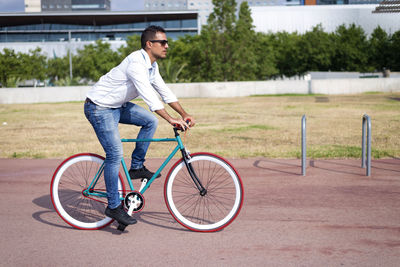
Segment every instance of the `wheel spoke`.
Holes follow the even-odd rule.
[[[99,196],[84,196],[83,191],[91,184],[102,164],[105,158],[92,154],[78,154],[64,161],[59,167],[53,177],[52,183],[51,196],[56,209],[59,215],[72,226],[81,229],[99,229],[109,224],[112,220],[104,215],[107,199]],[[96,191],[104,192],[105,185],[103,175],[101,175],[93,189]],[[119,185],[124,192],[121,179],[119,175]]]
[[[184,226],[192,230],[201,231],[215,231],[223,228],[230,224],[237,215],[241,207],[243,190],[239,175],[234,170],[226,161],[219,157],[211,154],[203,153],[193,154],[190,161],[193,169],[203,186],[208,192],[202,197],[199,192],[182,161],[174,166],[166,180],[165,192],[167,205],[174,218]]]

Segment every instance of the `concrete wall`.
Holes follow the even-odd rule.
[[[265,94],[287,94],[292,93],[301,94],[305,94],[309,93],[309,82],[304,80],[299,80],[295,81],[263,81],[241,82],[220,82],[200,83],[178,84],[169,84],[170,88],[175,92],[178,97],[230,97],[236,97]]]
[[[323,80],[312,80],[312,88],[311,92],[317,94],[356,94],[368,92],[400,92],[400,78],[365,78],[363,79],[345,79]]]
[[[238,97],[254,95],[295,94],[325,94],[329,95],[338,94],[357,94],[367,92],[400,92],[400,78],[367,78],[365,79],[337,79],[315,80],[266,81],[244,82],[228,82],[194,83],[168,84],[179,98],[212,97],[212,98],[227,97]],[[83,101],[90,86],[74,86],[72,87],[48,87],[26,88],[0,88],[0,104],[34,103],[76,101]]]

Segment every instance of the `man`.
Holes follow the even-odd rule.
[[[164,29],[157,26],[148,26],[141,35],[141,49],[130,54],[117,66],[101,77],[97,83],[88,91],[84,107],[85,115],[91,124],[106,154],[104,172],[108,203],[105,213],[108,217],[112,218],[126,225],[135,224],[136,220],[126,213],[119,198],[118,185],[118,177],[120,162],[123,156],[122,145],[118,128],[118,123],[137,125],[141,127],[137,139],[151,139],[156,131],[158,120],[150,111],[128,101],[140,96],[148,106],[151,111],[156,113],[172,125],[183,129],[195,126],[195,120],[182,107],[173,93],[166,85],[160,75],[156,60],[166,58],[168,43]],[[131,164],[129,173],[132,179],[151,178],[154,173],[150,171],[144,166],[145,156],[149,146],[149,142],[138,142],[132,154]],[[159,99],[157,93],[161,96],[162,100],[174,109],[182,118],[174,118],[170,116]]]

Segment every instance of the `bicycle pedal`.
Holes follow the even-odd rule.
[[[123,232],[127,226],[127,225],[120,223],[119,224],[117,228],[119,231]]]

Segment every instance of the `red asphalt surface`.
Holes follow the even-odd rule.
[[[307,176],[301,176],[300,160],[273,160],[258,157],[258,159],[230,160],[241,175],[245,191],[243,208],[234,222],[222,231],[213,233],[196,233],[187,230],[173,220],[164,203],[163,194],[163,179],[156,180],[145,194],[146,206],[142,212],[134,215],[139,221],[136,225],[130,226],[122,233],[116,229],[116,223],[101,230],[90,231],[76,230],[65,223],[52,208],[49,189],[53,172],[62,160],[0,159],[0,266],[208,266],[400,266],[400,159],[372,160],[371,177],[365,176],[365,169],[360,168],[361,160],[322,160],[308,161]],[[158,159],[149,159],[146,166],[153,170],[162,161]],[[167,172],[163,171],[164,179]]]

